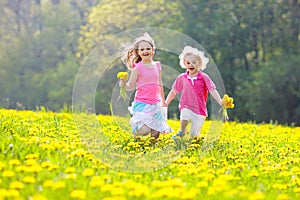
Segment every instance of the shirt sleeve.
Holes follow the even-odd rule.
[[[177,94],[181,93],[181,92],[183,88],[182,78],[180,75],[179,78],[178,76],[172,86],[172,90],[176,92]]]
[[[211,91],[214,89],[216,89],[216,87],[214,83],[211,79],[207,74],[204,74],[203,77],[204,81],[208,91],[210,92]]]

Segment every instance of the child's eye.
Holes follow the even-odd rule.
[[[147,48],[147,50],[151,50],[151,48]]]
[[[142,48],[143,49],[138,49],[141,51],[145,50]]]

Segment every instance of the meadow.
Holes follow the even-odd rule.
[[[220,133],[210,138],[209,131],[215,124],[211,121],[205,121],[202,137],[192,138],[187,137],[176,143],[169,137],[173,134],[162,134],[157,143],[147,136],[134,140],[130,132],[129,119],[120,117],[112,116],[64,113],[23,111],[0,109],[0,129],[1,133],[0,150],[0,200],[13,199],[35,200],[56,199],[103,199],[107,200],[138,199],[204,199],[212,200],[219,199],[260,200],[264,199],[277,200],[300,199],[300,128],[269,123],[262,124],[230,122],[220,123]],[[173,128],[175,132],[179,129],[179,121],[173,120],[168,120],[169,125]]]

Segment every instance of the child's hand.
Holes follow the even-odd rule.
[[[169,104],[163,103],[159,106],[164,107],[168,107],[168,105]]]
[[[126,83],[125,81],[121,79],[119,82],[119,87],[123,87],[127,84]]]
[[[120,91],[120,95],[118,99],[121,97],[122,97],[125,102],[127,99],[126,87],[124,86],[126,86],[126,82],[128,79],[128,73],[126,72],[120,72],[117,74],[117,78],[120,79],[119,83]]]
[[[232,97],[230,97],[226,94],[225,93],[222,99],[222,103],[223,117],[224,121],[230,120],[229,119],[229,117],[227,112],[227,108],[234,108],[234,106],[233,101],[234,101]]]
[[[161,101],[161,107],[168,107],[168,106],[165,102],[164,100],[162,103]]]

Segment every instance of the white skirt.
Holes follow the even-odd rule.
[[[162,108],[159,104],[147,104],[139,102],[133,102],[133,106],[129,107],[129,111],[131,112],[132,116],[130,120],[130,124],[132,128],[133,133],[138,130],[144,125],[145,125],[152,129],[160,132],[161,133],[166,133],[173,132],[173,131],[169,126],[166,121],[167,119],[167,110],[166,108]]]

